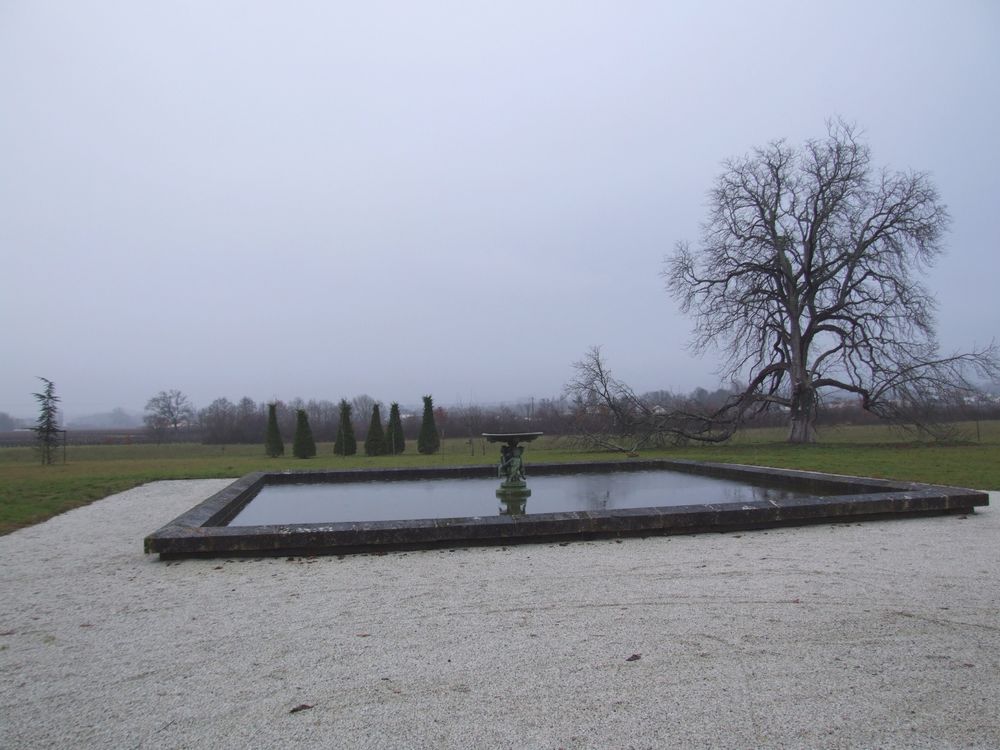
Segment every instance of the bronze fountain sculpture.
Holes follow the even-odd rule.
[[[519,443],[530,442],[541,436],[542,432],[526,432],[522,433],[483,433],[483,437],[489,442],[497,442],[504,443],[501,447],[501,458],[498,468],[498,476],[502,481],[496,493],[502,504],[500,513],[508,515],[521,515],[525,513],[526,501],[531,493],[525,480],[523,457],[524,448]]]

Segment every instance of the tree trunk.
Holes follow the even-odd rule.
[[[816,439],[815,426],[815,392],[810,383],[805,383],[794,386],[792,397],[788,442],[801,444],[814,443]]]

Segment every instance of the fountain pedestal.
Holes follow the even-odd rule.
[[[498,468],[498,477],[502,480],[500,486],[496,491],[497,496],[505,506],[500,511],[509,515],[522,515],[525,511],[526,500],[532,492],[527,486],[524,473],[523,456],[524,448],[518,444],[531,441],[541,436],[542,432],[531,432],[529,433],[483,433],[483,437],[489,442],[497,442],[504,443],[501,447],[501,458]]]

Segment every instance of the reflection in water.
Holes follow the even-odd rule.
[[[500,515],[518,516],[526,514],[527,499],[527,495],[521,494],[506,495],[498,490],[496,494],[500,501],[499,511]]]
[[[585,484],[581,487],[583,499],[587,510],[598,511],[607,510],[611,502],[611,491],[609,487],[603,486],[596,483]]]
[[[753,486],[745,488],[724,488],[725,502],[746,502],[747,500],[758,501],[766,501],[774,499],[782,499],[788,497],[793,497],[797,493],[789,493],[783,490],[765,487]]]
[[[645,470],[531,477],[531,498],[526,493],[508,494],[497,491],[496,479],[444,479],[265,486],[229,525],[238,526],[397,520],[480,516],[533,514],[572,511],[610,511],[615,509],[761,501],[804,497],[810,494],[771,487],[754,486],[731,480],[660,470]]]

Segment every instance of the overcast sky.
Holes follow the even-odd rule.
[[[837,115],[862,127],[877,165],[929,172],[954,216],[948,254],[926,280],[939,299],[939,337],[945,350],[987,343],[1000,334],[998,215],[1000,202],[1000,4],[992,1],[918,2],[356,2],[0,0],[0,411],[33,418],[37,374],[54,380],[68,417],[123,407],[138,412],[157,390],[178,388],[200,408],[218,397],[337,399],[362,393],[411,405],[430,392],[441,405],[557,396],[588,346],[601,344],[614,372],[639,391],[716,386],[716,361],[687,354],[690,325],[664,290],[660,270],[678,240],[697,241],[708,191],[724,160],[782,136],[794,142],[825,135],[825,119]]]

